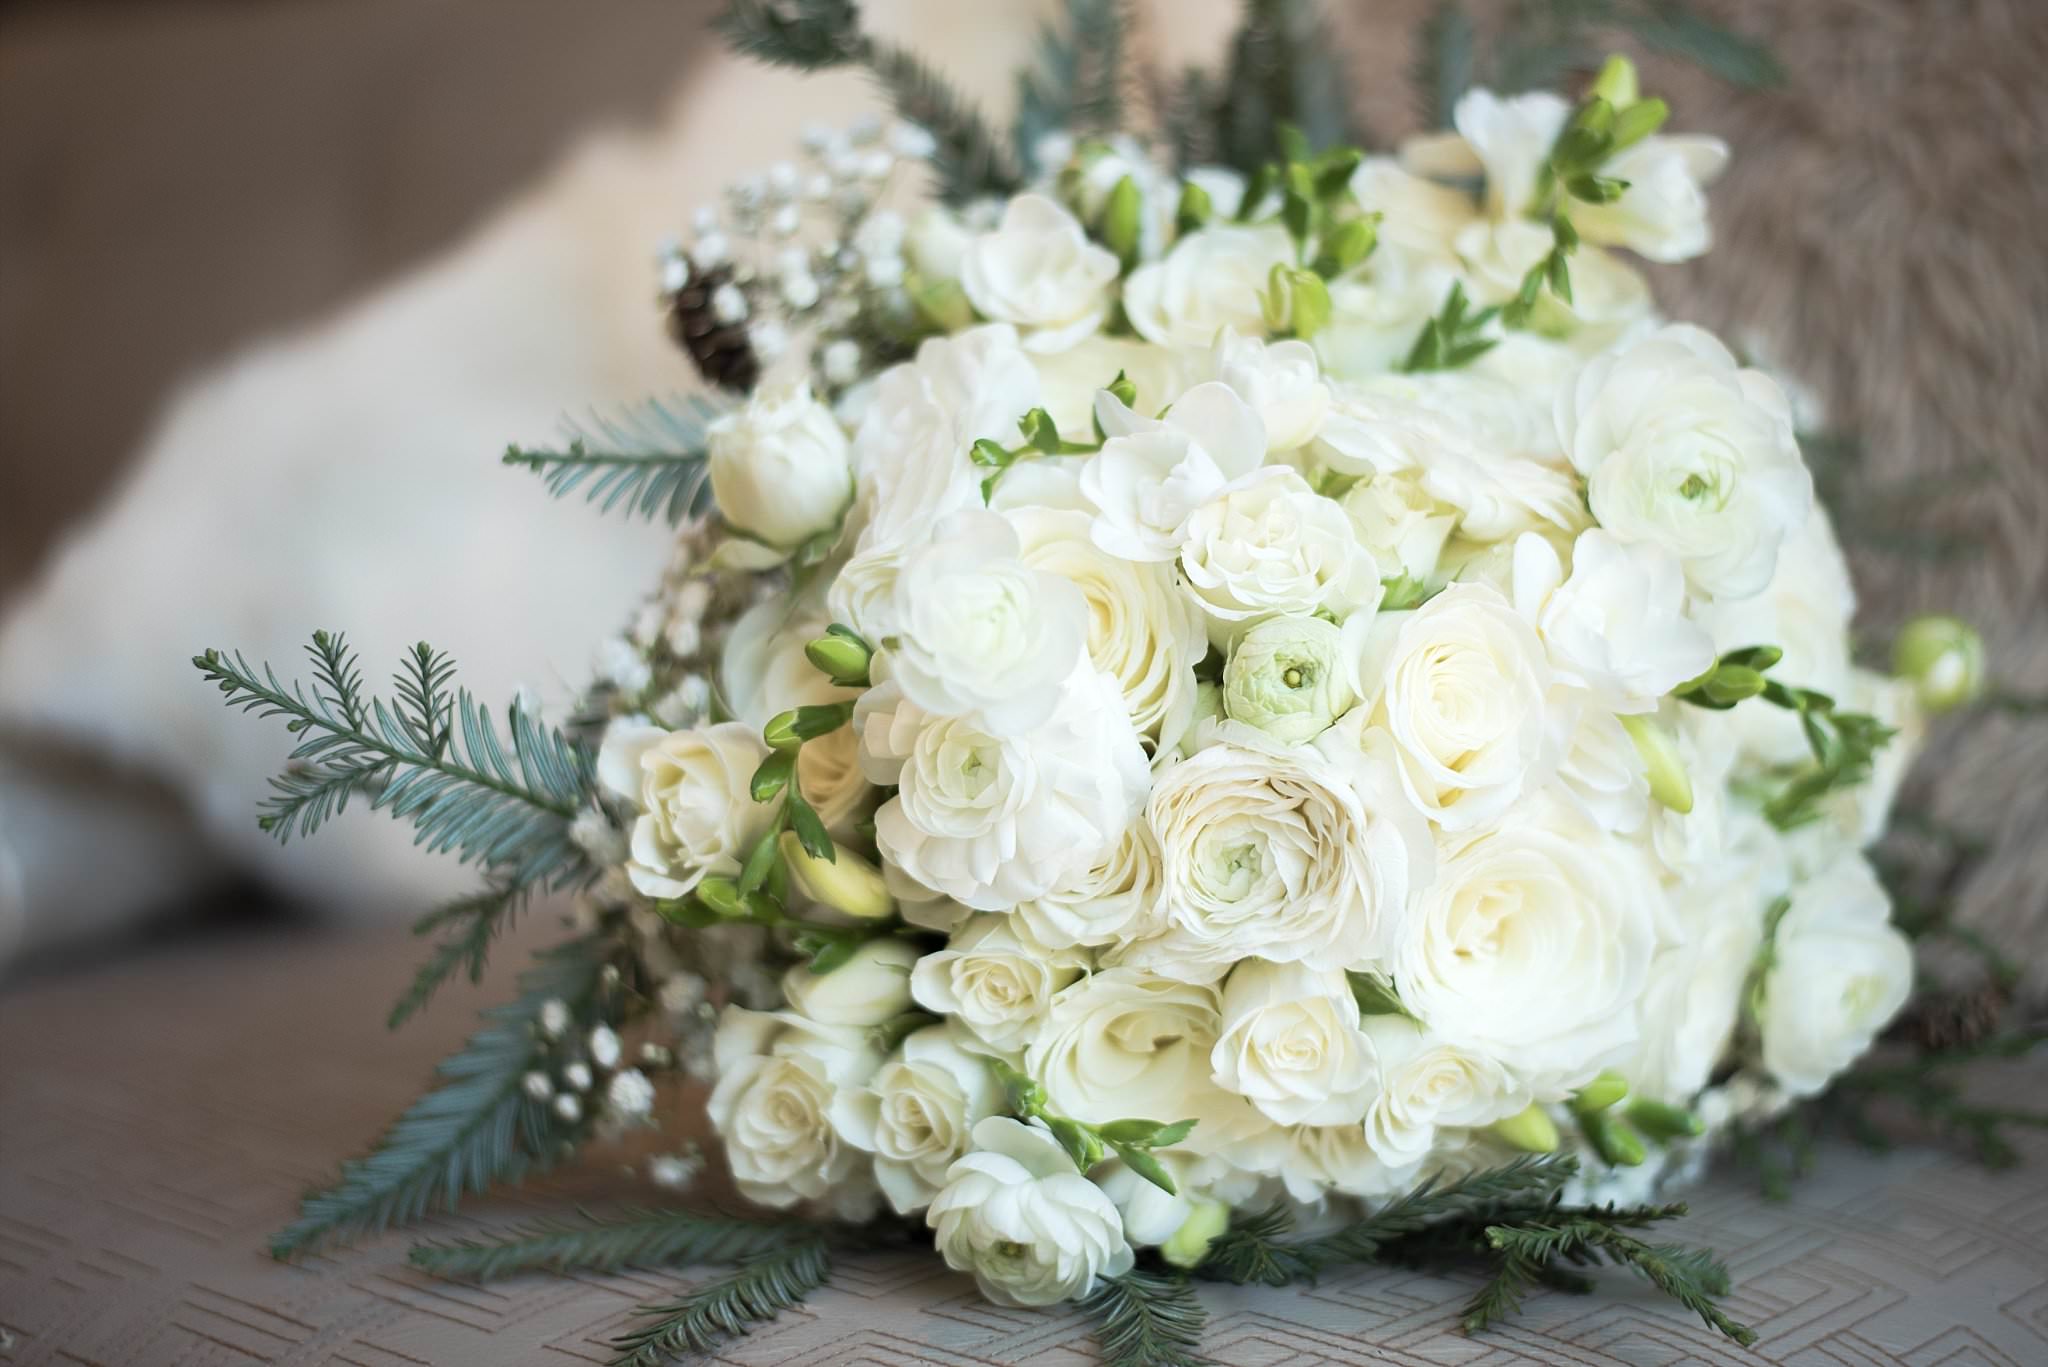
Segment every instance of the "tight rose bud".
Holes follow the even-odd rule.
[[[806,384],[757,393],[744,409],[718,419],[708,430],[710,481],[720,509],[727,522],[771,546],[790,550],[835,526],[851,501],[854,488],[847,437],[828,408],[813,398]]]
[[[1981,636],[1967,623],[1954,617],[1934,615],[1915,618],[1902,629],[1893,647],[1894,672],[1913,683],[1918,700],[1930,712],[1943,712],[1971,702],[1984,691],[1985,658]]]
[[[812,900],[859,919],[880,920],[894,914],[897,905],[885,886],[881,872],[873,864],[841,846],[835,845],[833,860],[820,859],[805,851],[795,832],[785,832],[779,837],[780,849],[798,888]]]
[[[1533,1103],[1523,1111],[1494,1123],[1490,1128],[1495,1137],[1516,1148],[1531,1153],[1552,1153],[1559,1147],[1560,1136],[1554,1121],[1542,1106]]]

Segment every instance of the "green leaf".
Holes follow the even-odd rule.
[[[653,1322],[618,1337],[613,1345],[620,1350],[610,1367],[667,1367],[685,1355],[711,1352],[728,1339],[742,1335],[801,1302],[828,1279],[831,1266],[826,1239],[816,1236],[749,1256],[730,1275],[693,1290],[675,1301],[639,1307],[640,1314],[654,1317]]]
[[[1147,1149],[1133,1145],[1113,1144],[1112,1148],[1128,1168],[1169,1195],[1178,1195],[1177,1188],[1170,1174],[1163,1164]]]
[[[787,798],[790,827],[794,832],[805,851],[813,857],[828,862],[836,862],[836,848],[823,822],[813,807],[792,789]]]
[[[794,775],[797,753],[794,749],[773,750],[760,764],[750,779],[749,790],[752,800],[757,803],[768,803],[787,786]]]
[[[1157,1148],[1171,1147],[1184,1141],[1192,1132],[1199,1122],[1195,1119],[1189,1118],[1162,1126],[1153,1134],[1148,1142],[1150,1147]]]

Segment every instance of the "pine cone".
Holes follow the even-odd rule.
[[[1891,1035],[1909,1040],[1926,1052],[1939,1052],[1974,1045],[1997,1031],[2010,1001],[2009,995],[1999,984],[1987,982],[1969,990],[1935,992],[1919,1002],[1899,1023]]]
[[[668,326],[673,340],[688,354],[699,374],[716,387],[742,393],[751,389],[759,378],[760,367],[744,323],[728,323],[718,320],[712,301],[718,290],[734,280],[730,265],[694,273],[689,282],[671,296]]]

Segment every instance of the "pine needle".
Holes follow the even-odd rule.
[[[523,888],[494,886],[450,901],[421,918],[414,926],[415,935],[447,930],[389,1015],[386,1028],[396,1029],[421,1010],[448,979],[461,971],[473,986],[481,980],[491,945],[514,918],[526,895]]]
[[[1195,1367],[1201,1360],[1196,1356],[1206,1316],[1200,1301],[1187,1279],[1135,1269],[1121,1277],[1101,1280],[1094,1291],[1079,1303],[1081,1310],[1097,1321],[1096,1338],[1107,1367]]]
[[[729,1338],[744,1335],[801,1302],[826,1281],[830,1271],[829,1249],[823,1237],[814,1237],[745,1258],[730,1275],[696,1289],[672,1302],[641,1307],[640,1313],[657,1317],[653,1322],[613,1340],[620,1352],[610,1367],[662,1367],[689,1354],[710,1351]]]
[[[616,508],[641,518],[661,517],[670,525],[709,514],[713,505],[707,473],[707,426],[723,410],[709,400],[695,396],[668,400],[653,399],[612,413],[593,412],[584,421],[565,420],[567,443],[563,448],[510,446],[501,463],[531,470],[542,477],[551,496],[566,497],[581,489],[585,502],[608,514]]]
[[[683,1210],[631,1209],[603,1222],[587,1216],[582,1224],[548,1220],[527,1226],[501,1238],[421,1244],[410,1251],[410,1263],[438,1275],[488,1281],[532,1270],[614,1272],[627,1267],[649,1268],[727,1262],[783,1248],[793,1239],[814,1237],[809,1225],[704,1214]]]

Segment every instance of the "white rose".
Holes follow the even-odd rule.
[[[1676,263],[1702,256],[1712,243],[1704,188],[1724,170],[1729,154],[1727,144],[1716,138],[1696,136],[1653,136],[1622,150],[1602,165],[1601,174],[1627,183],[1621,198],[1609,204],[1574,206],[1572,221],[1584,240],[1624,247],[1653,262]],[[1572,274],[1575,291],[1578,283],[1578,257],[1574,257]]]
[[[1162,773],[1152,794],[1147,819],[1161,842],[1166,933],[1130,946],[1125,959],[1179,975],[1213,979],[1239,959],[1255,956],[1322,969],[1350,968],[1381,953],[1412,887],[1427,877],[1428,844],[1381,757],[1361,752],[1353,739],[1326,748],[1287,747],[1238,722],[1218,725],[1217,742]]]
[[[1133,821],[1116,848],[1071,883],[1019,904],[1012,913],[1035,939],[1049,948],[1103,945],[1140,938],[1157,932],[1161,925],[1161,869],[1157,842],[1145,821]]]
[[[924,956],[911,971],[911,994],[923,1008],[955,1019],[989,1045],[1005,1052],[1019,1051],[1029,1042],[1059,992],[1082,975],[1089,963],[1087,953],[1070,947],[1056,950],[1037,941],[1018,922],[995,916],[974,917],[951,938],[946,949]]]
[[[1244,1101],[1218,1087],[1211,1078],[1211,1053],[1220,1032],[1219,999],[1216,988],[1162,978],[1133,967],[1103,969],[1063,990],[1024,1056],[1024,1071],[1044,1087],[1053,1110],[1092,1125],[1133,1117],[1169,1124],[1191,1118],[1198,1122],[1182,1147],[1208,1154],[1257,1121]]]
[[[1075,1168],[1057,1141],[1046,1131],[993,1115],[973,1127],[974,1149],[951,1165],[943,1188],[926,1213],[936,1247],[952,1269],[973,1273],[982,1296],[995,1305],[1015,1307],[1041,1306],[1088,1296],[1099,1278],[1122,1276],[1135,1260],[1113,1202]]]
[[[1516,1089],[1501,1066],[1487,1055],[1458,1048],[1433,1035],[1413,1019],[1396,1013],[1365,1016],[1361,1026],[1372,1062],[1371,1101],[1363,1116],[1366,1141],[1375,1155],[1391,1169],[1408,1168],[1430,1157],[1440,1129],[1480,1127],[1521,1111],[1529,1102],[1528,1094]]]
[[[1679,941],[1660,950],[1652,962],[1642,1005],[1643,1037],[1631,1061],[1620,1068],[1635,1095],[1680,1106],[1690,1105],[1723,1057],[1736,1029],[1745,986],[1762,940],[1764,909],[1770,895],[1757,867],[1730,854],[1711,876],[1674,888],[1673,904],[1680,930]]]
[[[1099,510],[1092,532],[1096,544],[1111,554],[1138,561],[1171,562],[1180,552],[1188,521],[1197,508],[1223,488],[1257,470],[1265,458],[1266,442],[1262,420],[1228,386],[1206,381],[1183,393],[1163,420],[1142,418],[1106,391],[1096,395],[1096,415],[1107,437],[1101,448],[1082,465],[1079,490]]]
[[[1795,1097],[1815,1095],[1865,1051],[1908,999],[1913,973],[1911,945],[1888,922],[1890,900],[1862,856],[1850,852],[1792,891],[1790,904],[1773,933],[1769,968],[1763,981],[1762,1061],[1777,1082]]]
[[[1573,545],[1570,577],[1566,580],[1557,552],[1543,539],[1525,533],[1514,548],[1514,588],[1518,609],[1536,624],[1560,678],[1586,690],[1609,711],[1635,713],[1653,710],[1665,694],[1711,669],[1717,656],[1712,635],[1687,617],[1684,575],[1674,558],[1653,544],[1626,545],[1598,528],[1584,531]]]
[[[1059,576],[1077,588],[1087,610],[1085,652],[1095,668],[1116,678],[1134,729],[1164,749],[1172,748],[1191,721],[1196,685],[1194,670],[1208,652],[1208,642],[1200,612],[1179,590],[1170,564],[1135,562],[1102,550],[1091,537],[1092,518],[1084,511],[1023,509],[1008,514],[1021,544],[1021,561],[1031,569]]]
[[[1242,335],[1227,327],[1218,333],[1211,360],[1216,380],[1227,385],[1258,413],[1265,429],[1268,452],[1294,450],[1315,436],[1329,405],[1329,389],[1322,381],[1315,351],[1308,343],[1293,339],[1273,342]]]
[[[831,1110],[831,1122],[843,1141],[874,1155],[875,1176],[885,1198],[898,1214],[913,1215],[925,1209],[943,1186],[951,1164],[969,1150],[974,1125],[1001,1108],[1003,1097],[984,1057],[962,1047],[970,1037],[951,1024],[925,1028],[907,1036],[896,1056],[884,1063],[865,1087],[838,1092]]]
[[[1565,695],[1572,700],[1567,710],[1576,712],[1576,722],[1558,766],[1557,776],[1563,794],[1602,830],[1632,833],[1641,827],[1648,813],[1650,796],[1648,768],[1642,754],[1618,717],[1596,705],[1584,705],[1574,694]]]
[[[783,996],[791,1009],[811,1021],[830,1026],[873,1027],[903,1014],[911,1005],[910,974],[919,957],[917,949],[905,940],[883,937],[864,941],[845,962],[825,973],[815,973],[807,963],[793,966],[783,977]]]
[[[706,1104],[713,1128],[723,1141],[738,1192],[752,1202],[782,1210],[804,1200],[831,1202],[836,1210],[851,1217],[872,1202],[872,1188],[865,1176],[865,1154],[842,1141],[827,1118],[839,1093],[864,1086],[882,1061],[861,1029],[820,1025],[790,1013],[760,1013],[729,1005],[721,1015],[713,1046],[717,1081]]]
[[[1002,515],[969,508],[952,514],[934,528],[929,542],[908,554],[894,584],[892,616],[896,627],[888,653],[888,673],[911,702],[933,714],[968,719],[997,734],[1018,734],[1045,723],[1060,700],[1060,686],[1079,665],[1089,626],[1089,607],[1078,587],[1060,575],[1030,568],[1022,561],[1018,533]]]
[[[1710,597],[1741,599],[1768,585],[1781,542],[1805,522],[1813,502],[1811,478],[1799,455],[1785,395],[1760,371],[1740,368],[1723,345],[1695,326],[1671,325],[1619,350],[1594,358],[1556,399],[1557,431],[1574,466],[1588,479],[1591,511],[1600,524],[1622,542],[1649,541],[1678,557],[1693,588]]]
[[[1162,260],[1139,267],[1125,282],[1123,303],[1132,327],[1144,338],[1161,346],[1185,349],[1207,349],[1224,326],[1252,335],[1265,333],[1261,296],[1274,265],[1294,265],[1294,243],[1277,223],[1260,225],[1214,224],[1181,237]]]
[[[1542,1100],[1556,1099],[1592,1077],[1639,1036],[1638,1006],[1665,911],[1663,893],[1642,853],[1621,838],[1598,832],[1557,802],[1539,799],[1521,804],[1497,829],[1450,838],[1442,848],[1435,882],[1420,895],[1405,921],[1392,954],[1399,999],[1429,1028],[1453,1045],[1498,1059]]]
[[[979,910],[1002,910],[1067,885],[1089,869],[1120,841],[1149,785],[1148,762],[1112,677],[1083,667],[1060,688],[1059,709],[1042,727],[1019,736],[997,737],[962,719],[938,717],[910,702],[893,682],[871,689],[857,705],[854,723],[861,737],[864,772],[871,781],[899,789],[876,813],[876,839],[882,857],[922,886]]]
[[[709,478],[720,510],[727,521],[760,540],[781,548],[793,548],[836,526],[854,496],[848,439],[829,409],[813,398],[807,384],[759,390],[741,410],[720,417],[707,428]]]
[[[1468,830],[1495,819],[1544,781],[1556,758],[1550,665],[1536,632],[1499,592],[1479,584],[1456,584],[1412,612],[1347,623],[1346,636],[1353,649],[1355,690],[1370,702],[1369,722],[1393,736],[1402,785],[1420,811],[1446,830]]]
[[[596,764],[601,785],[638,812],[631,831],[626,871],[635,888],[652,899],[685,897],[705,875],[736,876],[751,849],[775,823],[776,806],[751,800],[750,778],[768,752],[756,732],[744,723],[727,722],[676,732],[624,718],[608,727]]]
[[[1443,549],[1458,520],[1458,511],[1429,494],[1415,473],[1365,476],[1345,492],[1339,503],[1349,518],[1360,544],[1372,555],[1382,580],[1403,577],[1426,582],[1436,571]]]
[[[746,612],[728,633],[719,668],[724,700],[737,719],[757,731],[777,714],[801,706],[843,702],[859,697],[859,689],[837,687],[806,657],[805,646],[824,634],[831,619],[808,602],[769,598]],[[857,737],[849,726],[807,742],[799,753],[797,777],[803,795],[834,834],[847,834],[864,814],[874,791],[859,770]]]
[[[1359,1027],[1359,1009],[1342,970],[1318,970],[1248,958],[1231,971],[1222,995],[1222,1030],[1210,1054],[1215,1084],[1246,1098],[1276,1125],[1355,1123],[1362,1115],[1374,1084],[1370,1047]]]
[[[1024,346],[1031,351],[1059,351],[1097,330],[1107,312],[1108,288],[1120,272],[1116,255],[1090,242],[1078,221],[1058,203],[1040,194],[1023,194],[1009,201],[997,228],[974,236],[961,261],[960,285],[978,313],[991,320],[1016,324],[1024,329]]]
[[[1273,467],[1218,494],[1188,517],[1181,549],[1181,568],[1188,591],[1210,619],[1212,638],[1232,636],[1241,625],[1279,614],[1305,615],[1325,610],[1341,616],[1376,606],[1381,592],[1376,563],[1357,545],[1348,518],[1334,501],[1318,494],[1291,468]]]

